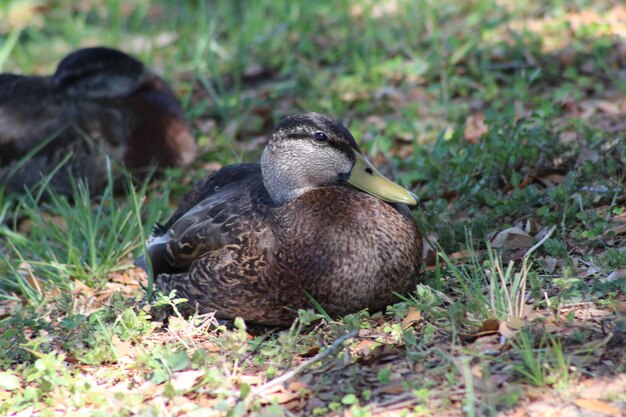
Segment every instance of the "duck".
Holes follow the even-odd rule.
[[[64,57],[51,76],[29,76],[13,74],[0,74],[0,188],[19,193],[32,189],[45,177],[52,175],[49,180],[50,186],[60,194],[72,194],[76,178],[84,180],[92,193],[97,194],[106,187],[109,167],[124,167],[134,175],[144,179],[155,167],[186,167],[195,159],[196,145],[191,127],[174,93],[163,79],[154,73],[140,61],[119,50],[101,46],[80,49]]]
[[[383,176],[368,160],[347,128],[329,116],[307,111],[286,117],[275,127],[258,163],[245,163],[226,166],[199,182],[184,196],[178,208],[165,224],[157,224],[137,264],[150,271],[158,289],[169,295],[175,290],[176,297],[186,299],[187,305],[200,313],[214,313],[216,318],[230,320],[239,317],[250,323],[273,326],[289,326],[301,309],[310,309],[316,302],[329,316],[336,317],[363,310],[379,311],[398,300],[398,295],[411,291],[419,281],[422,245],[421,233],[409,207],[417,205],[418,199],[414,194]]]

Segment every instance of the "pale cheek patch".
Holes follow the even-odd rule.
[[[305,140],[289,140],[280,144],[280,150],[266,148],[262,158],[262,167],[265,185],[273,199],[277,202],[283,202],[293,198],[311,189],[336,180],[342,174],[348,173],[352,167],[351,161],[341,152],[328,146],[315,144]]]

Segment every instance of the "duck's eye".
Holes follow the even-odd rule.
[[[314,135],[315,140],[319,142],[324,142],[328,140],[328,138],[326,134],[322,132],[315,132]]]

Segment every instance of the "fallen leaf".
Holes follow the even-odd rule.
[[[603,100],[597,100],[596,103],[597,108],[606,113],[613,114],[619,114],[621,111],[620,107],[620,103],[617,103],[609,101]]]
[[[489,129],[485,122],[485,117],[483,113],[477,113],[469,116],[466,120],[466,126],[464,131],[464,135],[467,141],[473,143],[478,143],[483,135],[487,133]]]
[[[522,329],[525,324],[524,320],[517,318],[513,318],[508,321],[500,323],[498,331],[501,335],[507,338],[510,338],[514,336]]]
[[[573,401],[575,405],[576,405],[580,408],[592,411],[600,412],[614,416],[618,416],[622,415],[620,409],[605,401],[593,399],[585,399],[581,398]]]
[[[617,302],[611,306],[612,309],[622,315],[626,314],[626,301],[619,301]]]
[[[599,271],[597,268],[593,267],[588,267],[588,268],[584,270],[577,273],[577,277],[580,278],[586,278],[593,275],[597,274]]]
[[[626,391],[626,375],[622,376],[616,376],[606,379],[596,379],[598,378],[589,379],[583,382],[579,393],[581,398],[590,399],[598,399],[607,398],[607,396],[616,396]]]
[[[552,174],[548,174],[541,177],[541,178],[549,181],[555,184],[560,184],[564,182],[566,178],[565,176],[558,174],[554,173]]]
[[[358,355],[366,356],[376,347],[380,345],[380,343],[370,339],[363,339],[358,342],[356,346],[354,347],[353,352]]]
[[[17,390],[21,385],[20,378],[12,374],[5,372],[0,372],[0,388],[9,391]]]
[[[599,153],[594,150],[589,149],[584,147],[579,151],[577,160],[577,164],[581,164],[588,161],[593,163],[597,163],[599,161],[600,157]]]
[[[407,314],[402,323],[402,329],[406,329],[414,325],[420,321],[421,321],[422,317],[422,312],[413,306],[410,306],[408,309]]]
[[[497,233],[491,240],[491,246],[497,249],[501,248],[506,249],[526,249],[532,247],[532,239],[528,233],[517,227],[511,227]]]
[[[500,340],[501,336],[497,334],[494,334],[483,337],[477,338],[473,343],[471,347],[472,351],[482,353],[480,354],[486,355],[495,356],[499,354],[501,350],[505,345],[500,344]]]
[[[406,386],[402,383],[404,382],[395,382],[377,389],[373,392],[376,394],[392,394],[390,395],[400,394],[406,392]]]
[[[175,390],[180,391],[187,391],[191,389],[200,377],[204,376],[205,372],[201,370],[190,370],[176,373],[171,380],[171,383]]]
[[[548,256],[544,256],[540,261],[543,267],[548,274],[549,274],[553,273],[556,267],[557,263],[557,259],[553,257]]]
[[[486,334],[493,334],[497,332],[499,328],[500,322],[496,319],[489,319],[484,321],[479,330],[479,333]]]
[[[313,357],[314,356],[319,353],[319,346],[311,346],[307,351],[300,355],[300,357],[305,358]]]
[[[612,221],[626,223],[626,212],[623,212],[612,217],[611,220]]]
[[[115,348],[117,358],[122,362],[129,362],[133,357],[135,352],[131,341],[122,341],[117,335],[113,335],[112,340],[113,345]]]
[[[459,336],[461,340],[467,342],[471,342],[478,338],[492,335],[498,332],[500,324],[498,320],[494,319],[489,319],[484,321],[479,329],[475,333],[465,334],[460,334]]]
[[[621,224],[619,225],[606,230],[603,234],[603,237],[606,238],[614,237],[615,236],[626,232],[626,224]]]
[[[626,269],[619,269],[614,271],[606,277],[606,281],[612,282],[613,281],[626,277]]]
[[[466,260],[470,258],[470,254],[469,251],[465,250],[461,250],[453,253],[449,256],[450,260],[457,261],[461,261]]]
[[[13,312],[17,310],[20,305],[21,304],[17,301],[12,299],[3,299],[5,300],[0,300],[0,319],[6,318],[6,317],[10,316]]]
[[[240,375],[238,378],[239,383],[243,383],[247,384],[251,386],[254,385],[258,385],[264,382],[266,382],[264,377],[261,376],[263,375],[258,374],[254,374],[252,375]]]

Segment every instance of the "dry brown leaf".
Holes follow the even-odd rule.
[[[484,377],[483,366],[482,364],[478,364],[471,367],[471,372],[474,377],[478,378],[482,378]]]
[[[401,381],[397,382],[392,383],[375,390],[374,393],[377,394],[388,394],[393,395],[400,394],[406,392],[406,388],[403,383]]]
[[[464,132],[464,135],[467,141],[472,143],[476,143],[480,142],[481,137],[489,131],[488,127],[485,123],[485,118],[484,114],[480,112],[469,116],[466,120],[466,124]]]
[[[510,338],[516,335],[525,325],[525,321],[521,319],[517,318],[513,318],[508,321],[500,323],[498,331],[501,335],[507,338]]]
[[[496,319],[489,319],[484,321],[479,330],[479,333],[486,335],[495,333],[499,330],[500,322]]]
[[[503,346],[500,342],[500,336],[497,334],[494,334],[479,338],[472,344],[471,348],[473,351],[488,355],[498,355],[503,347]]]
[[[573,401],[578,407],[584,409],[603,413],[614,416],[618,416],[622,415],[620,409],[605,401],[594,399],[586,399],[582,398]]]
[[[266,382],[264,377],[262,375],[258,374],[253,374],[251,375],[247,374],[245,375],[240,375],[238,378],[239,383],[245,383],[252,386],[253,385],[258,385],[262,383]]]
[[[380,345],[380,343],[370,339],[361,339],[354,348],[353,350],[354,354],[365,356],[369,355],[370,352],[376,347]]]
[[[0,299],[0,319],[6,318],[6,317],[10,316],[13,312],[19,308],[20,304],[18,301],[11,299]]]
[[[606,280],[610,282],[613,281],[626,277],[626,269],[619,269],[614,271],[606,277]]]
[[[626,212],[623,212],[612,217],[610,220],[613,221],[619,222],[626,223]]]
[[[567,145],[573,143],[577,140],[579,134],[575,131],[563,131],[559,136],[559,142],[564,145]]]
[[[492,335],[498,332],[500,324],[498,320],[493,319],[489,319],[484,321],[479,329],[475,333],[465,334],[460,334],[459,336],[461,340],[467,342],[471,342],[478,338]]]
[[[578,154],[577,163],[581,164],[588,161],[593,163],[597,163],[599,161],[600,157],[599,153],[594,150],[593,150],[586,148],[582,148],[579,152]]]
[[[112,343],[116,350],[117,357],[120,362],[129,362],[134,355],[134,348],[131,341],[122,341],[116,334],[112,338]]]
[[[303,358],[307,358],[312,357],[319,353],[319,346],[311,346],[307,351],[300,355],[299,356]]]
[[[618,102],[613,102],[605,100],[597,100],[595,104],[596,104],[597,108],[606,113],[611,114],[617,114],[621,113],[620,103]]]
[[[287,389],[291,390],[292,391],[297,391],[306,390],[310,388],[308,383],[301,380],[297,380],[292,382],[287,385]]]
[[[607,398],[607,396],[615,396],[620,394],[626,392],[626,375],[622,374],[621,376],[616,376],[606,379],[601,379],[595,378],[586,380],[582,384],[580,394],[579,392],[581,398],[590,399],[598,399]]]
[[[615,236],[626,232],[626,224],[621,224],[619,225],[606,230],[603,234],[603,238],[604,236],[605,238]]]
[[[550,181],[555,184],[560,184],[564,182],[566,178],[565,176],[558,174],[554,174],[549,174],[542,177],[543,178]]]
[[[619,301],[612,305],[611,308],[618,313],[623,315],[626,314],[626,301]]]
[[[408,309],[407,314],[402,323],[402,329],[406,329],[414,325],[419,322],[422,318],[422,314],[420,310],[413,306],[410,306]]]
[[[598,269],[592,266],[584,270],[577,273],[577,277],[580,278],[586,278],[593,275],[597,274],[599,271]]]
[[[283,404],[291,401],[301,396],[301,393],[298,391],[293,391],[282,389],[284,390],[274,392],[266,395],[266,400],[265,398],[260,402],[264,403],[268,403],[274,401],[279,404]]]
[[[182,391],[186,391],[191,389],[194,385],[198,379],[204,376],[205,372],[201,370],[190,370],[176,373],[171,380],[171,383],[175,390]]]
[[[462,250],[453,253],[449,256],[450,260],[459,261],[469,259],[470,255],[468,251],[466,250]]]
[[[550,274],[553,273],[556,268],[557,263],[557,259],[553,257],[548,256],[544,256],[540,261],[543,267],[546,271],[546,272]]]
[[[498,249],[500,248],[505,249],[526,249],[532,247],[532,239],[528,233],[517,227],[511,227],[497,233],[491,240],[492,247]]]

